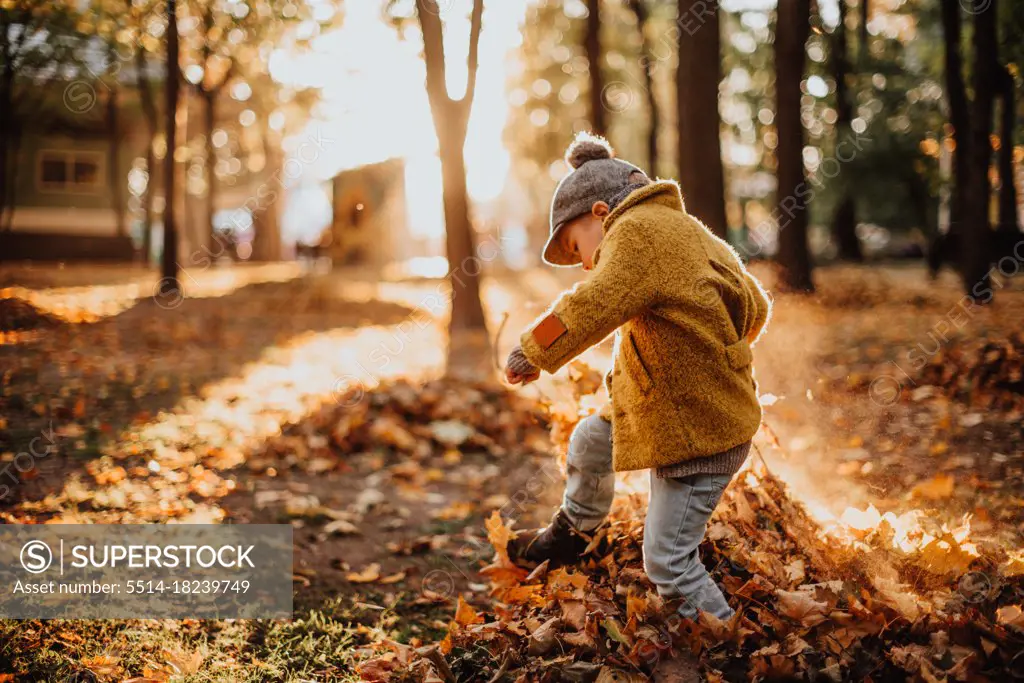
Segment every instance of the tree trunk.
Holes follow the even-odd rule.
[[[167,0],[167,73],[165,79],[165,107],[167,148],[164,160],[165,205],[163,218],[164,234],[160,290],[162,296],[177,296],[181,288],[178,279],[177,240],[177,227],[175,221],[175,155],[177,132],[176,119],[179,97],[179,40],[176,13],[176,0]]]
[[[142,237],[142,265],[149,265],[152,257],[152,229],[154,213],[154,202],[155,198],[154,185],[156,174],[156,161],[152,139],[147,145],[145,160],[147,172],[147,182],[145,191],[142,198],[143,212]]]
[[[857,222],[855,201],[849,192],[844,190],[844,195],[837,207],[833,219],[832,231],[837,250],[836,256],[838,260],[857,263],[863,262],[864,258],[859,238],[856,231]]]
[[[703,0],[679,0],[678,7],[679,26],[679,63],[677,73],[678,146],[679,179],[685,199],[687,211],[703,222],[719,237],[726,238],[728,226],[725,207],[724,174],[721,155],[720,118],[718,104],[721,75],[719,10],[717,4],[711,7]]]
[[[1000,184],[999,197],[999,222],[998,231],[1001,237],[1007,237],[1011,240],[1018,238],[1020,233],[1017,204],[1017,192],[1015,182],[1014,148],[1016,117],[1015,84],[1013,74],[1005,67],[1000,67],[1001,83],[1001,101],[999,167]]]
[[[807,237],[808,223],[806,199],[809,193],[805,175],[803,157],[804,135],[800,109],[801,89],[806,57],[805,45],[810,31],[810,0],[779,0],[775,34],[776,81],[776,125],[778,133],[777,155],[779,242],[778,260],[780,267],[780,285],[786,290],[809,292],[814,291]]]
[[[588,70],[590,89],[590,103],[591,125],[594,133],[603,136],[607,136],[606,119],[606,113],[604,101],[604,90],[605,86],[601,65],[602,51],[600,33],[600,0],[585,0],[588,11],[584,41],[584,49],[588,64]]]
[[[216,149],[212,138],[214,133],[216,120],[216,104],[217,92],[202,91],[205,106],[204,113],[205,161],[207,186],[206,191],[205,217],[204,221],[211,244],[216,244],[215,253],[220,253],[219,243],[221,238],[217,233],[214,226],[214,220],[217,209],[216,203],[218,190],[216,168],[217,158]]]
[[[7,198],[8,166],[9,162],[8,157],[9,153],[8,148],[8,138],[10,126],[6,121],[7,115],[7,107],[0,105],[0,229],[2,229],[6,222],[8,196]],[[3,254],[0,254],[0,260],[3,260]]]
[[[137,87],[139,92],[139,97],[149,136],[146,147],[146,166],[147,180],[145,192],[142,198],[143,210],[143,223],[142,227],[143,247],[143,264],[149,264],[152,250],[152,229],[154,210],[156,170],[154,143],[157,132],[158,124],[157,120],[158,114],[148,79],[147,70],[147,62],[145,50],[140,44],[136,50]]]
[[[970,111],[963,74],[963,65],[961,53],[961,38],[962,28],[960,0],[942,0],[941,6],[944,40],[944,62],[946,77],[946,89],[955,146],[954,157],[954,175],[949,229],[945,235],[935,234],[929,249],[929,267],[934,277],[940,270],[946,255],[963,254],[960,245],[964,238],[965,214],[965,194],[970,181]],[[956,263],[957,267],[962,269],[963,263]]]
[[[852,116],[852,105],[847,82],[849,70],[848,44],[846,22],[846,0],[838,0],[839,19],[832,41],[831,65],[836,85],[836,104],[837,110],[836,133],[836,149],[844,139],[853,137],[851,128]],[[857,222],[855,201],[847,184],[840,178],[842,195],[833,219],[832,232],[837,248],[837,259],[845,261],[861,262],[864,258],[856,231]]]
[[[440,12],[436,0],[416,0],[417,14],[423,35],[426,85],[439,146],[443,185],[443,203],[452,301],[449,325],[448,374],[478,376],[490,367],[490,342],[480,296],[482,261],[476,254],[474,234],[469,212],[469,202],[464,157],[467,128],[475,93],[483,6],[483,0],[474,0],[471,20],[466,92],[462,100],[452,100],[447,91],[443,33]]]
[[[655,85],[653,75],[655,60],[647,34],[647,26],[649,15],[645,0],[628,0],[627,5],[635,15],[641,40],[641,63],[648,106],[650,127],[648,132],[647,145],[647,173],[654,178],[658,175],[658,140],[660,128],[660,112],[655,91]]]
[[[280,223],[275,205],[271,204],[256,211],[252,216],[254,232],[252,253],[251,260],[267,262],[277,261],[281,260],[281,246]]]
[[[15,213],[17,209],[17,175],[9,172],[6,182],[6,200],[8,204],[8,210],[1,229],[12,232]],[[14,168],[19,168],[22,139],[22,128],[20,122],[15,122],[10,128],[9,132],[10,138],[10,143],[6,152],[9,164]]]
[[[107,111],[108,161],[109,166],[108,181],[117,229],[117,235],[122,237],[127,235],[127,230],[124,181],[121,170],[121,134],[119,118],[119,90],[116,84],[111,84],[107,102]]]
[[[966,220],[964,235],[964,283],[966,291],[980,303],[991,302],[989,269],[992,261],[992,234],[989,216],[991,192],[989,173],[991,162],[991,139],[998,64],[996,19],[997,13],[996,0],[973,0],[975,13],[973,41],[974,61],[972,72],[974,99],[971,113],[970,176],[965,199],[964,216]]]
[[[870,56],[869,49],[869,42],[868,23],[870,16],[870,0],[860,0],[860,14],[858,27],[859,37],[859,53],[858,58],[861,64],[865,65]]]
[[[446,131],[439,130],[440,154],[442,170],[444,215],[447,235],[447,254],[452,282],[453,303],[450,325],[452,331],[485,329],[485,320],[480,298],[479,273],[481,264],[476,255],[474,235],[469,213],[469,205],[463,149],[465,138],[464,132],[450,129]]]
[[[10,199],[7,192],[10,161],[9,155],[10,147],[10,137],[12,133],[13,123],[12,119],[14,68],[10,57],[5,57],[3,70],[0,74],[0,226],[4,221]],[[7,22],[0,23],[0,28],[6,32],[8,27]],[[6,49],[6,38],[3,38],[4,44]]]
[[[252,259],[259,261],[277,261],[281,259],[281,244],[280,223],[275,202],[269,202],[265,207],[262,202],[258,202],[252,215],[254,234]],[[258,120],[262,121],[261,136],[261,148],[266,161],[263,176],[270,181],[281,168],[281,161],[277,143],[277,135],[269,128],[269,116],[261,109],[257,109]]]

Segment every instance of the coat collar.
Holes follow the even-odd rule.
[[[629,209],[637,205],[648,201],[666,206],[681,212],[685,210],[679,185],[673,180],[657,180],[646,186],[639,188],[627,196],[603,221],[603,229],[606,234],[622,214]]]

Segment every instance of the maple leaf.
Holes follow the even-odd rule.
[[[458,598],[457,606],[454,618],[455,623],[461,626],[468,626],[472,624],[481,623],[485,621],[484,617],[478,614],[474,608],[466,602],[461,595]]]
[[[560,621],[559,617],[552,617],[544,623],[532,633],[529,639],[528,654],[535,656],[543,655],[550,651],[555,645]]]
[[[99,655],[81,660],[80,664],[102,680],[111,678],[117,675],[121,671],[120,658],[109,655]]]
[[[935,574],[946,576],[959,576],[968,571],[976,556],[962,548],[954,537],[946,535],[931,541],[917,552],[913,559],[914,563]]]
[[[499,512],[495,509],[491,515],[485,522],[485,526],[488,533],[488,539],[494,548],[498,556],[499,564],[504,565],[513,565],[507,551],[508,542],[513,539],[515,535],[510,526],[506,525]]]
[[[812,592],[808,590],[799,590],[793,591],[777,590],[777,594],[779,611],[782,615],[800,622],[803,626],[813,626],[824,621],[828,611],[828,603],[816,600]]]
[[[480,574],[488,578],[494,587],[495,594],[500,594],[500,592],[519,585],[526,578],[528,573],[526,570],[511,564],[503,565],[497,563],[486,566],[480,570]]]
[[[913,595],[909,593],[907,587],[888,579],[879,578],[874,581],[875,598],[881,602],[895,609],[910,622],[916,621],[922,611],[918,603]]]
[[[587,611],[583,602],[576,600],[564,600],[559,602],[562,613],[563,620],[577,630],[581,631],[585,628]]]
[[[519,585],[500,591],[495,595],[501,600],[510,604],[523,604],[544,605],[546,601],[542,593],[544,587],[537,585]]]

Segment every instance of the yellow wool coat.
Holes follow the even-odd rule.
[[[524,354],[535,366],[551,374],[617,329],[610,381],[614,468],[616,472],[665,466],[722,452],[750,440],[760,426],[761,412],[752,367],[751,344],[757,340],[770,317],[771,303],[758,281],[748,272],[732,248],[685,211],[678,184],[660,180],[631,193],[603,222],[605,235],[597,251],[592,276],[563,294],[520,340]]]

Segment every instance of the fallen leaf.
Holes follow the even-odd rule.
[[[996,613],[998,623],[1024,630],[1024,612],[1019,605],[1009,605],[1011,606],[1000,607]]]
[[[528,649],[528,653],[532,656],[542,656],[551,650],[556,645],[557,627],[560,622],[559,617],[553,617],[545,622],[530,635]]]
[[[372,563],[359,572],[348,573],[345,578],[352,583],[370,583],[377,582],[381,576],[380,572],[381,566],[377,563]]]
[[[934,477],[926,481],[917,484],[911,491],[911,496],[921,497],[930,500],[940,500],[948,498],[953,494],[955,482],[954,477],[948,474],[939,474]]]
[[[494,546],[500,564],[512,564],[508,554],[507,546],[509,541],[516,536],[509,525],[507,526],[497,510],[494,510],[485,523],[488,534],[488,541]]]
[[[457,607],[454,618],[455,623],[464,626],[484,622],[484,618],[476,612],[472,606],[465,602],[461,594],[458,598]]]
[[[798,621],[805,626],[811,626],[823,622],[828,612],[828,607],[827,603],[816,600],[812,592],[808,590],[799,590],[793,591],[777,590],[776,594],[778,601],[779,614]]]

